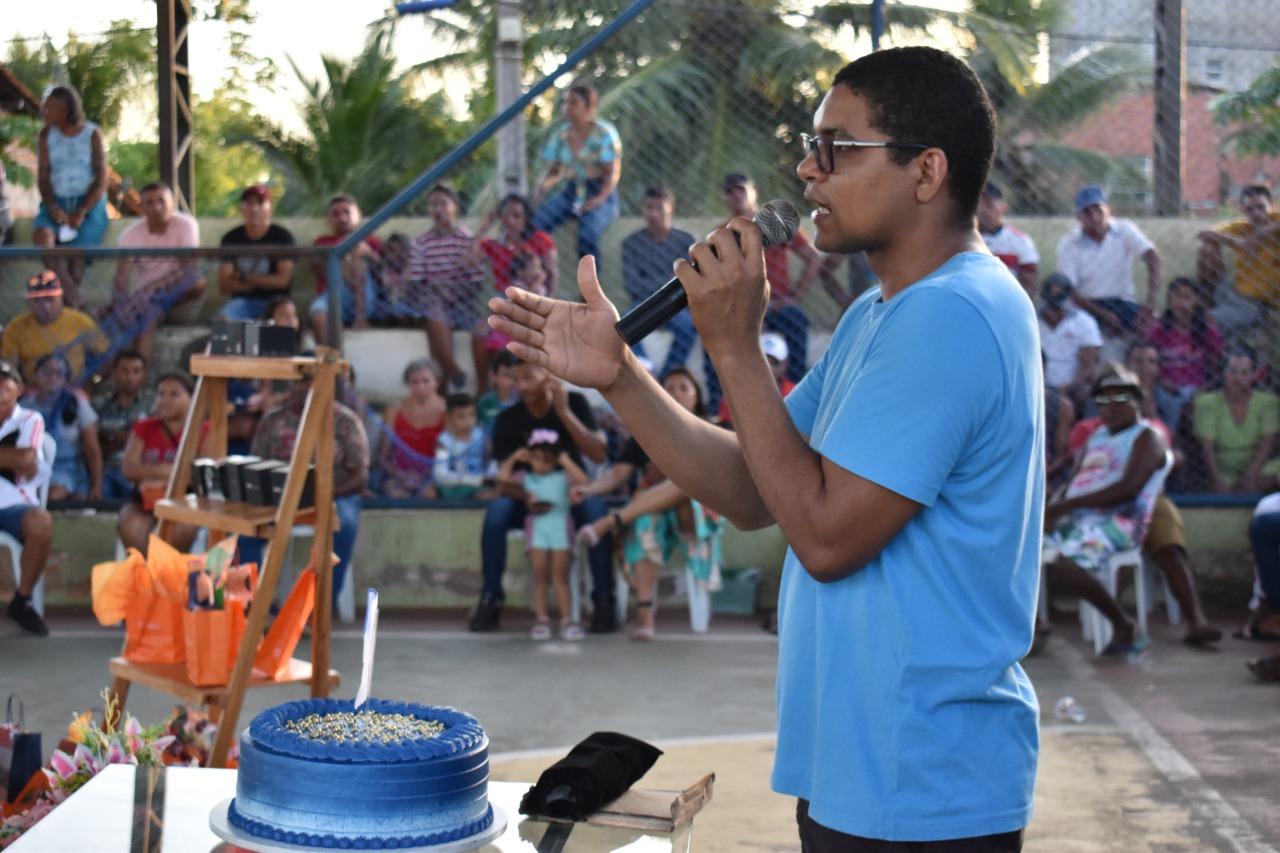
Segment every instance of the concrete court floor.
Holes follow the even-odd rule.
[[[680,789],[711,770],[718,773],[714,800],[695,823],[695,849],[703,851],[784,851],[796,849],[792,802],[769,792],[776,640],[745,617],[716,617],[709,636],[691,635],[680,612],[663,613],[658,642],[641,646],[619,634],[575,644],[534,644],[526,639],[527,616],[507,613],[502,633],[468,635],[462,614],[383,614],[374,683],[374,695],[456,705],[475,714],[491,733],[494,779],[530,780],[574,743],[597,729],[619,730],[657,743],[666,753],[639,785]],[[1280,646],[1226,639],[1216,651],[1193,651],[1176,642],[1180,633],[1156,620],[1153,646],[1135,662],[1095,661],[1073,625],[1058,625],[1045,653],[1027,664],[1042,705],[1042,752],[1035,816],[1027,834],[1027,851],[1250,851],[1280,851],[1280,687],[1255,685],[1242,664],[1248,657],[1280,650]],[[99,705],[98,692],[108,683],[104,662],[119,649],[120,631],[99,627],[83,613],[52,617],[53,636],[44,640],[27,637],[0,619],[0,700],[15,691],[26,702],[28,727],[42,732],[51,749],[74,710]],[[357,631],[346,629],[336,633],[332,656],[345,681],[338,695],[352,695],[358,676],[360,644]],[[146,724],[163,718],[172,702],[162,695],[135,687],[128,708]],[[241,722],[271,704],[306,695],[302,686],[250,692]],[[1089,713],[1082,725],[1054,720],[1052,707],[1064,695],[1072,695]],[[1224,629],[1240,624],[1243,613],[1215,614]]]

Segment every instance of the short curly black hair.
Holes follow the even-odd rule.
[[[873,52],[847,65],[837,73],[833,85],[844,85],[868,103],[872,125],[897,142],[924,144],[941,149],[946,156],[951,193],[956,203],[958,221],[968,222],[975,216],[979,198],[992,164],[995,147],[996,118],[991,102],[976,75],[963,61],[943,51],[927,47],[905,47]],[[894,162],[903,166],[920,153],[909,148],[889,151]]]

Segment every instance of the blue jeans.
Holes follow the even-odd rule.
[[[507,548],[507,531],[522,527],[528,513],[526,504],[509,497],[502,497],[492,501],[486,509],[483,526],[482,541],[483,595],[490,598],[503,599],[502,577],[506,566]],[[614,590],[614,575],[612,558],[613,544],[611,535],[605,537],[587,552],[592,579],[592,599],[598,605],[609,606]],[[589,497],[570,509],[575,525],[581,527],[605,516],[605,505],[600,497]]]
[[[1269,513],[1254,516],[1249,527],[1249,535],[1259,581],[1268,604],[1272,611],[1280,611],[1280,513]]]
[[[355,297],[350,287],[344,279],[342,283],[341,299],[344,325],[349,326],[355,321]],[[376,285],[370,272],[366,277],[364,288],[366,319],[373,318],[378,300]],[[316,296],[308,308],[308,314],[320,313],[327,316],[329,303],[328,293],[323,293]]]
[[[135,486],[131,481],[125,479],[120,468],[116,467],[107,467],[103,474],[103,498],[110,500],[127,500],[132,496]]]
[[[218,318],[237,321],[248,321],[261,319],[271,299],[257,297],[232,297],[223,306],[216,315]]]
[[[1134,332],[1136,319],[1141,307],[1137,303],[1127,300],[1118,298],[1090,299],[1094,304],[1111,312],[1117,316],[1125,332]]]
[[[788,352],[787,378],[796,383],[803,378],[807,364],[808,318],[800,308],[794,305],[778,308],[770,308],[765,315],[763,323],[764,330],[777,332],[782,335],[787,344]],[[704,353],[704,371],[707,395],[707,407],[709,412],[719,412],[723,392],[710,357]]]
[[[663,366],[656,374],[662,378],[673,369],[685,366],[690,352],[697,339],[697,334],[688,309],[683,309],[661,328],[671,333],[672,339]],[[647,358],[643,343],[638,341],[633,347],[633,351],[641,357]]]
[[[619,204],[616,192],[611,193],[604,203],[590,211],[580,214],[574,214],[574,204],[578,199],[577,182],[571,181],[566,183],[563,189],[548,197],[539,207],[534,216],[533,224],[535,228],[550,233],[573,217],[578,219],[577,247],[580,258],[589,255],[599,258],[599,242],[604,233],[619,216]],[[597,194],[601,185],[599,181],[588,181],[586,197],[590,198]]]
[[[347,572],[357,535],[363,498],[359,493],[335,498],[337,517],[340,528],[333,533],[333,550],[339,561],[334,568],[332,585],[333,605],[337,606],[338,596]],[[240,559],[244,563],[253,562],[262,567],[261,561],[265,540],[258,538],[241,536],[238,542]]]

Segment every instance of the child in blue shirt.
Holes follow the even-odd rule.
[[[446,398],[445,430],[438,436],[433,473],[439,497],[447,499],[462,499],[483,498],[482,489],[492,466],[488,461],[487,440],[484,431],[477,423],[478,418],[475,400],[467,393],[454,393]]]

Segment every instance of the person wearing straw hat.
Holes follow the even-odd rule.
[[[1159,491],[1153,477],[1166,462],[1166,445],[1161,435],[1139,416],[1143,392],[1138,376],[1122,364],[1110,362],[1091,387],[1103,425],[1092,434],[1085,446],[1062,498],[1052,502],[1045,508],[1045,547],[1058,555],[1049,565],[1052,579],[1097,608],[1112,623],[1113,639],[1103,652],[1114,657],[1142,651],[1150,640],[1137,634],[1136,627],[1097,576],[1112,555],[1142,544]]]

